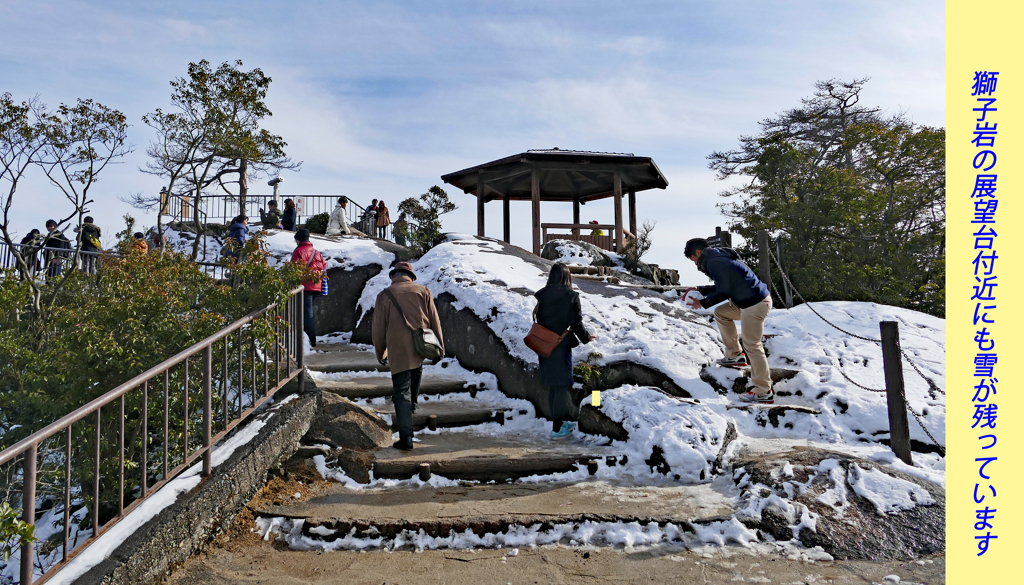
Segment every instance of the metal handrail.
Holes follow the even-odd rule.
[[[44,582],[139,505],[151,494],[184,471],[196,460],[202,456],[202,476],[209,476],[212,465],[212,446],[254,412],[288,382],[301,375],[304,365],[303,353],[302,304],[303,286],[291,290],[284,307],[274,304],[252,312],[212,335],[116,387],[112,390],[0,452],[0,467],[24,455],[22,520],[35,525],[37,468],[39,446],[59,433],[66,432],[66,446],[64,452],[64,515],[63,553],[60,561],[44,571],[38,583]],[[92,514],[93,532],[89,539],[70,551],[68,545],[70,529],[72,426],[95,414],[96,434]],[[118,460],[118,513],[100,526],[100,469],[102,410],[116,401],[119,407]],[[141,496],[124,507],[125,479],[125,396],[140,388],[142,392]],[[256,338],[251,335],[251,383],[248,409],[243,403],[244,366],[242,328],[272,311],[275,317],[273,355],[262,353],[263,397],[257,398]],[[149,403],[149,383],[162,375],[164,382],[163,434],[163,474],[160,480],[148,487]],[[185,403],[182,462],[169,470],[169,370],[184,363]],[[202,389],[203,442],[201,447],[189,452],[188,421],[189,358],[203,354]],[[213,344],[223,342],[223,367],[221,374],[222,411],[224,427],[216,434],[212,433],[213,411]],[[228,341],[231,334],[236,334],[238,362],[237,416],[229,418],[228,387],[229,370]],[[33,582],[34,543],[23,543],[21,553],[21,584]],[[269,356],[273,362],[273,387],[267,363]],[[281,369],[281,357],[285,359],[284,378]],[[88,486],[77,486],[84,495]],[[285,320],[281,325],[282,307]]]

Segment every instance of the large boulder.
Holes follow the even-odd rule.
[[[592,244],[586,242],[570,240],[552,240],[545,243],[542,249],[541,257],[549,260],[593,266],[605,266],[610,267],[615,265],[611,259],[603,250]]]
[[[797,538],[807,547],[820,546],[838,560],[904,560],[944,553],[945,505],[944,491],[941,486],[879,464],[849,455],[810,447],[798,447],[781,453],[741,455],[733,462],[734,479],[741,490],[742,507],[736,517],[749,527],[759,529],[779,540]]]
[[[326,443],[330,445],[347,449],[364,450],[390,446],[392,442],[392,431],[389,425],[378,416],[343,397],[327,392],[323,392],[321,410],[303,440],[304,443]]]

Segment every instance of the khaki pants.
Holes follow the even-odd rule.
[[[772,300],[770,295],[763,300],[750,308],[741,309],[730,300],[715,309],[714,314],[721,336],[726,347],[726,357],[735,357],[742,353],[734,320],[740,320],[742,329],[742,341],[748,361],[751,365],[752,380],[756,394],[765,394],[771,390],[770,372],[762,342],[764,322],[772,307]]]

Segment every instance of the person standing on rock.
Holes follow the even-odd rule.
[[[684,302],[692,308],[709,308],[723,301],[728,301],[715,308],[714,316],[726,348],[726,357],[717,361],[720,365],[734,367],[751,366],[751,377],[755,391],[742,394],[739,398],[745,402],[772,404],[775,397],[771,384],[770,371],[762,342],[764,322],[772,307],[772,298],[768,288],[739,257],[732,248],[710,248],[706,239],[697,238],[687,241],[683,254],[695,264],[698,270],[714,280],[714,285],[687,288],[684,294],[695,290],[705,297],[701,299],[691,298]],[[743,350],[740,346],[735,321],[740,319],[742,330]]]
[[[386,235],[387,229],[391,222],[388,208],[386,206],[383,200],[380,200],[377,205],[377,218],[376,222],[377,238],[380,239],[386,239]]]
[[[413,446],[413,429],[412,414],[415,407],[421,379],[423,358],[417,353],[414,343],[414,328],[430,329],[434,332],[443,350],[443,339],[439,316],[430,292],[426,287],[415,284],[416,276],[409,262],[397,262],[389,274],[393,284],[377,295],[372,326],[372,338],[377,360],[390,366],[393,385],[393,396],[400,439],[392,446],[401,450],[411,450]]]
[[[315,322],[313,312],[313,301],[315,296],[320,296],[322,289],[322,276],[326,269],[326,262],[321,253],[315,249],[309,240],[310,236],[308,229],[301,228],[296,231],[294,238],[297,245],[290,258],[290,262],[304,265],[315,271],[317,276],[313,279],[303,283],[304,288],[303,301],[304,330],[312,347],[316,346]]]
[[[288,198],[285,201],[285,208],[281,221],[282,229],[289,231],[295,231],[297,216],[297,211],[294,199]]]
[[[538,303],[534,311],[534,318],[538,324],[559,335],[566,334],[548,357],[538,356],[542,383],[548,387],[548,402],[552,420],[551,439],[570,437],[576,423],[566,421],[568,401],[573,382],[571,349],[581,344],[586,344],[595,339],[584,327],[579,294],[572,290],[571,276],[567,265],[560,262],[554,264],[550,270],[547,285],[535,293]]]

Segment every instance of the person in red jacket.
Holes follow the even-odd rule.
[[[309,229],[301,228],[296,231],[294,238],[298,245],[292,254],[290,262],[303,264],[323,274],[326,269],[326,262],[320,252],[315,249],[309,239]],[[313,312],[313,299],[321,294],[322,279],[319,275],[316,279],[304,282],[303,306],[304,310],[304,331],[309,339],[311,346],[316,347],[315,322]]]

